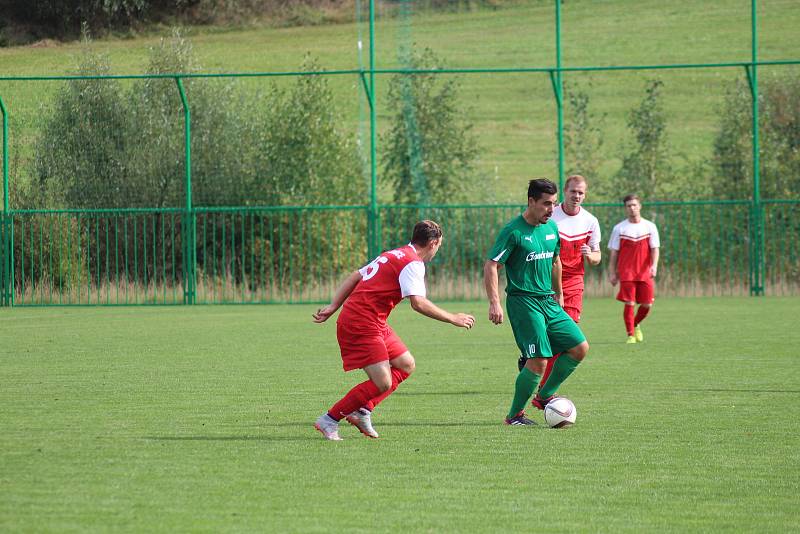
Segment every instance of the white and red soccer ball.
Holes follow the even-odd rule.
[[[575,422],[577,414],[576,408],[572,401],[564,397],[557,397],[548,403],[544,409],[544,418],[548,425],[553,428],[562,428],[570,426]]]

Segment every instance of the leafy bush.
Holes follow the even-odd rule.
[[[759,150],[761,193],[762,198],[792,199],[800,197],[800,75],[762,77],[759,84]],[[751,93],[747,83],[743,80],[730,90],[719,116],[719,129],[714,142],[712,185],[715,198],[746,199],[753,196],[752,106]]]
[[[591,87],[587,88],[571,83],[564,83],[564,93],[566,97],[566,118],[564,130],[564,144],[567,175],[578,174],[585,176],[588,180],[593,181],[598,177],[603,147],[603,130],[605,115],[598,116],[590,109],[590,93]]]
[[[649,80],[645,92],[645,96],[638,106],[629,112],[627,124],[631,137],[624,149],[621,167],[614,178],[614,187],[621,197],[628,193],[638,193],[646,199],[653,200],[659,196],[659,185],[665,185],[671,180],[672,170],[669,156],[670,152],[666,130],[666,115],[661,98],[663,83],[659,80]]]
[[[291,90],[280,90],[275,84],[257,98],[247,97],[234,82],[185,78],[183,82],[191,114],[191,151],[193,206],[268,206],[336,204],[364,205],[367,190],[354,140],[341,129],[332,93],[324,76],[300,75]],[[41,198],[57,198],[57,205],[72,208],[182,208],[185,204],[185,166],[184,111],[174,77],[139,79],[127,89],[114,80],[71,80],[59,91],[38,143],[36,167]],[[205,217],[202,222],[211,242],[197,242],[201,264],[219,265],[219,273],[243,283],[257,266],[255,259],[245,262],[242,258],[281,258],[277,269],[289,272],[309,253],[304,246],[308,236],[325,236],[331,224],[310,211],[303,213],[302,234],[297,220],[266,211],[248,219],[249,234],[242,219],[231,217]],[[124,216],[143,231],[124,236],[126,247],[143,254],[168,248],[177,265],[183,264],[184,221],[178,226],[179,236],[169,235],[177,226],[162,227],[162,218],[148,215],[137,224],[134,216]],[[192,73],[198,70],[190,42],[178,33],[152,49],[148,74]],[[337,220],[338,241],[322,240],[316,245],[319,257],[329,258],[328,267],[335,270],[353,258],[331,253],[334,246],[357,252],[364,247],[363,221],[357,216]],[[108,74],[111,70],[104,58],[93,53],[88,43],[78,72],[83,75]],[[123,272],[152,281],[156,264],[138,266],[136,253],[121,258],[129,264]],[[102,237],[88,244],[102,258],[108,257],[110,242]],[[323,69],[309,58],[302,68],[308,73]],[[253,226],[270,229],[255,240],[252,234]],[[224,242],[216,242],[216,236],[225,235]],[[298,280],[301,284],[306,273],[300,272]]]
[[[340,128],[341,123],[327,79],[323,76],[308,75],[298,77],[291,91],[284,91],[274,85],[263,99],[269,103],[269,112],[258,125],[260,132],[257,151],[252,162],[254,173],[248,186],[250,197],[268,205],[305,205],[364,204],[366,200],[366,184],[361,175],[357,149],[354,138]],[[307,72],[318,72],[323,68],[308,57],[300,70]]]
[[[392,116],[388,130],[381,138],[381,162],[383,169],[383,180],[391,184],[395,202],[411,204],[447,203],[466,201],[476,190],[478,180],[474,165],[477,155],[477,144],[470,124],[458,102],[459,82],[451,77],[444,81],[441,75],[423,74],[399,74],[390,79],[388,93],[388,108]],[[416,69],[433,69],[440,63],[430,48],[420,53],[412,53],[408,67]]]
[[[126,180],[129,165],[127,149],[130,142],[127,111],[121,103],[121,88],[117,80],[73,80],[61,86],[56,97],[52,114],[45,119],[43,131],[36,148],[36,170],[41,188],[74,207],[116,207],[130,193]],[[105,75],[111,73],[106,57],[95,54],[86,46],[76,75]]]

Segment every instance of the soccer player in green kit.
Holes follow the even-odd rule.
[[[554,398],[559,387],[587,355],[589,345],[578,326],[563,309],[559,233],[556,223],[550,219],[557,202],[557,187],[551,180],[536,179],[529,182],[527,208],[522,214],[511,221],[501,230],[484,266],[484,282],[489,304],[489,320],[496,325],[502,324],[504,317],[498,287],[498,269],[504,265],[507,275],[506,306],[514,337],[522,356],[528,358],[516,380],[514,397],[505,423],[511,425],[535,425],[533,421],[525,417],[524,408],[534,392],[546,367],[547,359],[561,352],[548,378],[532,401],[533,406],[541,410]]]

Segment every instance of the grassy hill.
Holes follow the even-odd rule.
[[[562,5],[563,66],[652,65],[662,63],[712,63],[750,60],[750,3],[738,0],[712,2],[629,0],[598,2],[571,1]],[[551,83],[546,73],[461,74],[463,106],[475,124],[481,148],[480,170],[486,181],[486,200],[519,200],[526,180],[534,176],[556,177],[556,115]],[[433,49],[447,67],[462,68],[515,67],[548,67],[555,64],[554,8],[551,2],[532,2],[514,7],[458,13],[418,13],[408,20],[393,18],[379,19],[375,30],[377,68],[402,68],[398,58],[401,46],[410,43]],[[605,144],[601,180],[618,168],[619,145],[625,138],[625,114],[642,99],[646,80],[656,77],[664,82],[664,102],[669,118],[668,129],[675,159],[697,160],[709,156],[716,123],[715,112],[723,100],[726,88],[746,75],[741,68],[623,72],[567,73],[564,79],[591,92],[590,107],[597,116],[606,116],[603,125]],[[315,57],[328,69],[353,69],[366,62],[367,27],[365,23],[309,27],[231,30],[195,27],[189,32],[204,72],[245,72],[296,71],[307,53]],[[759,57],[763,60],[800,59],[800,6],[794,0],[763,0],[759,9]],[[0,49],[3,76],[41,76],[71,73],[82,45],[45,43],[35,46]],[[24,134],[26,141],[35,135],[41,111],[61,82],[53,81],[0,81],[0,92],[12,116],[11,137]],[[108,55],[115,74],[141,74],[147,66],[148,50],[160,37],[154,36],[133,39],[112,39],[94,42],[95,49]],[[364,129],[366,113],[357,76],[339,76],[330,78],[346,121],[355,134]],[[388,115],[382,104],[388,75],[377,78],[379,128],[385,126]],[[788,71],[800,73],[800,67],[762,67],[761,78]],[[249,78],[240,83],[251,89],[275,79]],[[359,58],[358,39],[364,42],[364,54]],[[21,168],[17,176],[29,174]]]

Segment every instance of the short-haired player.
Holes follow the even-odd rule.
[[[505,423],[509,425],[532,425],[536,423],[526,417],[523,409],[533,394],[545,369],[547,360],[557,353],[564,353],[555,363],[549,377],[541,386],[531,403],[540,410],[555,396],[559,387],[587,355],[589,346],[581,330],[562,307],[560,244],[558,228],[551,218],[557,202],[557,187],[551,180],[537,179],[529,182],[527,207],[523,213],[507,223],[499,233],[484,265],[484,284],[489,303],[489,320],[495,324],[502,324],[504,316],[499,293],[498,269],[505,266],[507,278],[506,291],[506,309],[518,349],[526,361],[515,382],[514,395]]]
[[[408,298],[413,309],[425,316],[469,330],[474,324],[474,316],[463,313],[452,313],[438,307],[426,298],[425,263],[433,259],[442,244],[442,232],[438,223],[424,219],[415,225],[410,243],[405,246],[382,253],[370,263],[351,274],[338,289],[330,303],[313,314],[314,322],[323,323],[343,305],[337,321],[337,338],[345,371],[362,369],[369,378],[352,388],[347,394],[317,419],[314,426],[328,440],[340,441],[339,422],[343,417],[367,437],[377,438],[378,434],[372,426],[371,415],[375,407],[393,392],[415,370],[415,360],[403,342],[387,323],[387,316],[401,300]]]
[[[624,303],[623,317],[627,335],[627,343],[632,344],[643,341],[644,337],[640,324],[648,315],[655,299],[654,290],[654,282],[658,269],[660,241],[658,230],[653,222],[641,217],[641,201],[636,194],[628,194],[623,200],[627,217],[614,227],[608,245],[610,252],[608,277],[611,285],[621,284],[616,299]],[[634,307],[638,302],[639,306],[634,314]]]

